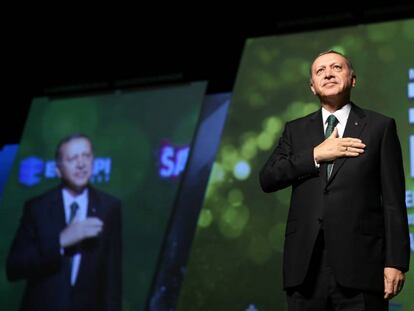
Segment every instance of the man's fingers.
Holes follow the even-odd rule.
[[[350,137],[341,139],[340,143],[342,146],[342,156],[351,157],[356,157],[365,152],[364,148],[367,146],[359,139],[355,138],[348,138]]]
[[[360,154],[361,153],[353,152],[347,152],[343,155],[346,157],[358,157]]]
[[[84,237],[89,238],[98,236],[101,231],[102,231],[102,227],[88,227],[84,228]]]
[[[397,295],[399,291],[399,283],[396,279],[394,283],[393,281],[393,295]]]
[[[346,138],[342,138],[343,141],[348,144],[352,144],[357,143],[355,144],[359,143],[364,144],[361,142],[363,141],[357,138],[347,137]]]
[[[103,227],[103,222],[99,219],[95,217],[91,217],[86,219],[84,219],[86,220],[82,223],[84,235],[86,237],[94,237],[96,236],[102,231]]]
[[[357,142],[352,142],[354,143],[349,143],[345,145],[350,148],[356,148],[363,149],[367,146],[365,144]]]
[[[103,222],[99,218],[93,217],[89,217],[84,220],[80,221],[76,221],[68,225],[62,232],[60,236],[60,240],[61,246],[66,247],[73,245],[87,238],[97,237],[103,229]]]
[[[391,267],[385,267],[384,270],[384,288],[385,298],[390,299],[398,294],[401,290],[403,286],[405,278],[404,273],[398,269]]]
[[[389,285],[386,288],[385,292],[389,294],[388,297],[390,299],[396,295],[398,294],[398,287],[399,287],[398,283],[399,283],[397,279],[389,279],[385,282]]]
[[[83,221],[80,222],[83,223],[87,225],[102,226],[103,224],[103,223],[99,218],[95,217],[89,217],[87,218]]]
[[[314,148],[314,157],[315,161],[319,162],[332,161],[340,157],[356,157],[363,153],[366,146],[360,139],[354,138],[338,138],[338,130],[339,129],[335,128],[331,135],[320,144]]]
[[[360,139],[354,138],[348,138],[350,137],[346,138],[339,139],[339,146],[338,146],[341,153],[341,156],[352,157],[356,157],[365,152],[365,148],[366,146]]]
[[[364,150],[365,149],[352,147],[342,146],[340,150],[341,156],[350,157],[356,157],[365,152],[364,151]]]
[[[393,285],[392,281],[387,279],[388,278],[384,278],[384,299],[391,299],[393,295]]]
[[[363,153],[364,153],[364,149],[360,148],[351,147],[347,147],[345,151],[347,152],[345,153],[353,154],[357,155]],[[347,155],[349,154],[345,154]]]
[[[363,142],[358,139],[346,139],[341,141],[342,146],[343,146],[349,150],[355,152],[359,152],[360,150],[364,150],[366,146]]]
[[[362,149],[366,147],[366,146],[361,140],[352,138],[342,138],[340,142],[343,146],[351,148],[352,147],[356,148],[360,148]]]
[[[399,292],[403,289],[404,285],[404,279],[402,280],[398,283],[398,292]]]
[[[395,281],[394,286],[394,295],[400,294],[399,293],[402,289],[404,285],[404,278],[402,277],[403,278],[399,278]]]

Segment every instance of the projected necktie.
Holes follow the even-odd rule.
[[[72,222],[76,215],[77,211],[79,208],[79,207],[78,203],[74,202],[70,205],[70,212],[68,224],[70,224]]]
[[[68,224],[72,223],[74,219],[79,208],[79,207],[78,203],[74,202],[70,205],[70,212]],[[72,273],[73,257],[74,255],[72,254],[69,259],[69,266],[70,276]]]
[[[338,123],[338,121],[336,117],[332,114],[327,118],[328,125],[325,134],[325,138],[328,138],[332,133],[335,127]],[[328,161],[327,170],[327,179],[329,179],[331,175],[333,167],[333,161],[329,162]]]

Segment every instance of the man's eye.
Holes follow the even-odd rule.
[[[342,67],[338,65],[336,65],[332,68],[334,68],[334,70],[339,71],[343,68]]]
[[[75,155],[74,157],[70,157],[66,160],[69,160],[67,161],[71,163],[75,161],[77,158]]]

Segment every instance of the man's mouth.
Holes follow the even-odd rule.
[[[75,176],[77,178],[83,178],[88,174],[85,172],[78,172],[80,173],[76,173]]]

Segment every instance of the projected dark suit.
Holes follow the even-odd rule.
[[[387,299],[397,294],[402,288],[403,273],[409,269],[409,257],[410,253],[407,214],[405,203],[405,183],[400,143],[397,135],[395,121],[378,113],[362,109],[352,103],[342,139],[338,135],[337,129],[325,140],[322,114],[321,110],[299,119],[287,123],[279,143],[260,173],[261,188],[267,193],[292,186],[291,200],[286,229],[284,251],[284,288],[288,290],[288,302],[292,302],[292,310],[308,310],[300,307],[301,299],[309,301],[309,311],[319,301],[311,293],[322,292],[323,299],[328,299],[324,292],[314,288],[324,286],[323,282],[313,281],[309,283],[308,279],[327,279],[340,286],[338,291],[345,302],[347,298],[342,292],[344,288],[355,289],[364,294],[376,293],[375,306],[367,310],[385,310],[384,292]],[[332,114],[349,102],[350,90],[356,83],[351,63],[340,54],[330,51],[318,56],[312,66],[311,90],[320,98],[322,106]],[[333,272],[330,276],[325,268],[317,278],[312,276],[313,271],[321,268],[314,260],[321,257],[322,267],[332,268]],[[328,179],[327,166],[334,159],[332,173]],[[384,286],[384,278],[389,276],[390,270],[392,275],[388,278],[393,285]],[[289,289],[295,289],[295,295],[289,295]],[[326,310],[322,304],[314,310]],[[364,304],[361,298],[357,308]],[[303,292],[307,294],[296,295]]]
[[[61,140],[56,149],[57,174],[62,180],[61,186],[32,199],[25,204],[22,217],[7,259],[7,278],[12,281],[26,279],[27,283],[20,310],[87,311],[103,310],[118,311],[122,310],[121,295],[122,262],[121,217],[121,201],[88,185],[93,169],[93,150],[91,140],[83,134],[73,134]]]
[[[82,257],[77,281],[73,289],[69,282],[69,270],[67,265],[68,257],[60,255],[59,234],[66,225],[61,192],[61,188],[54,189],[27,202],[25,206],[23,216],[7,261],[7,275],[10,280],[26,279],[27,283],[22,304],[21,310],[121,310],[121,205],[120,201],[111,196],[89,186],[89,195],[88,216],[99,217],[104,223],[104,228],[100,235],[96,238],[85,240],[76,246]]]

